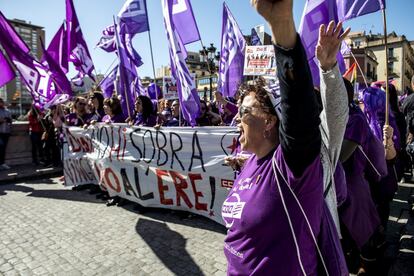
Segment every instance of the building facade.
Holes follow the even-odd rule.
[[[394,31],[388,35],[388,50],[389,58],[388,62],[389,78],[392,78],[395,82],[398,90],[403,91],[406,87],[410,87],[411,78],[414,74],[414,51],[411,44],[404,35],[399,36]],[[385,70],[386,62],[385,47],[384,36],[379,34],[367,34],[364,32],[356,32],[349,35],[346,42],[353,48],[360,48],[370,50],[375,54],[378,63],[377,72],[377,80],[385,80],[386,78]]]
[[[357,68],[357,82],[361,84],[365,83],[366,80],[369,85],[369,83],[377,81],[378,76],[377,75],[377,70],[378,62],[376,57],[373,51],[369,49],[365,48],[351,48],[352,53],[343,54],[346,68],[350,68],[354,64],[356,59],[361,69]],[[364,76],[362,75],[360,71],[364,72]]]
[[[16,78],[0,89],[0,97],[3,97],[9,105],[9,109],[14,116],[27,113],[28,109],[29,109],[32,102],[32,98],[30,92],[28,91],[24,82],[21,78],[18,72],[16,72]],[[43,54],[41,44],[41,39],[45,42],[45,32],[42,27],[34,25],[23,20],[15,19],[9,21],[19,35],[29,47],[33,56],[38,60],[40,60]]]

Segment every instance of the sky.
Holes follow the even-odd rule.
[[[203,44],[208,47],[212,42],[219,49],[221,42],[222,17],[223,1],[227,4],[234,16],[243,34],[249,34],[252,27],[266,23],[253,9],[249,0],[192,0],[193,11],[198,25]],[[82,30],[98,74],[104,74],[109,71],[111,65],[116,57],[114,53],[107,53],[95,46],[101,36],[102,30],[113,22],[113,15],[117,14],[123,5],[124,0],[73,0]],[[21,19],[36,25],[44,27],[46,34],[46,44],[47,46],[65,18],[65,0],[0,0],[0,11],[9,19]],[[154,57],[155,69],[169,64],[168,47],[167,40],[162,17],[161,0],[147,0],[148,10]],[[409,40],[414,40],[414,30],[411,23],[414,0],[387,0],[387,14],[388,32],[394,31],[400,35],[404,34]],[[133,44],[143,59],[144,65],[140,67],[138,72],[141,77],[153,76],[148,32],[137,34],[133,40]],[[382,16],[380,11],[372,14],[357,18],[345,23],[345,26],[350,26],[353,31],[363,31],[377,33],[383,33]],[[298,29],[306,0],[294,0],[294,17]],[[202,48],[199,41],[186,46],[188,51],[198,51]],[[70,70],[69,76],[75,75],[74,70]],[[270,30],[266,27],[267,33]]]

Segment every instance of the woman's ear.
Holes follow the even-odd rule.
[[[265,129],[266,131],[270,131],[272,128],[276,126],[277,120],[276,116],[269,116],[265,121]]]

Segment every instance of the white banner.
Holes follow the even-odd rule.
[[[123,124],[92,126],[86,130],[76,127],[65,128],[67,143],[65,147],[64,170],[66,185],[80,185],[88,183],[97,183],[112,196],[116,195],[138,203],[147,207],[157,207],[189,211],[209,218],[223,224],[221,217],[221,207],[228,193],[228,189],[232,187],[235,175],[232,169],[224,164],[224,157],[235,153],[238,133],[236,128],[224,127],[164,128],[157,130],[153,128],[137,127],[129,127]]]
[[[246,47],[244,67],[244,71],[243,75],[248,76],[246,75],[253,76],[276,76],[276,61],[275,57],[274,46],[270,45],[266,45],[262,46],[248,46]]]

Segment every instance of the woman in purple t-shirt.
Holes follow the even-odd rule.
[[[125,123],[125,117],[122,110],[121,104],[119,99],[115,97],[111,97],[113,98],[106,98],[104,101],[104,110],[106,115],[102,118],[102,122],[107,123]]]
[[[241,105],[239,109],[239,118],[240,142],[242,149],[251,152],[252,156],[247,160],[222,206],[222,216],[228,230],[224,245],[224,251],[228,261],[228,275],[317,275],[319,269],[328,271],[324,261],[323,266],[318,261],[319,255],[317,242],[321,228],[324,209],[323,186],[323,175],[320,156],[321,141],[318,103],[313,88],[312,77],[305,52],[294,26],[292,10],[292,0],[270,1],[258,0],[253,2],[257,10],[269,23],[273,33],[273,39],[277,44],[275,48],[278,77],[280,84],[280,98],[266,88],[263,79],[257,80],[254,85],[245,85],[240,88]],[[330,25],[326,33],[332,40],[323,45],[326,56],[320,58],[322,70],[330,70],[336,65],[336,54],[339,48],[339,43],[329,49],[329,45],[343,38],[340,34],[341,26]]]

